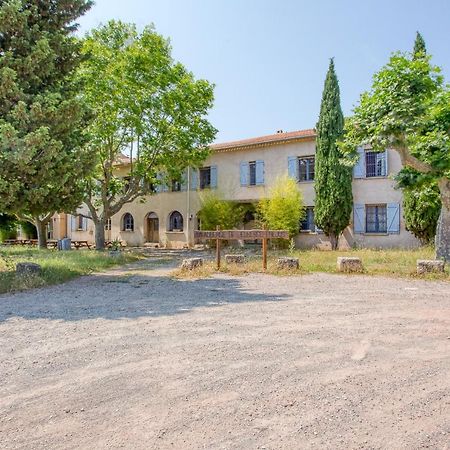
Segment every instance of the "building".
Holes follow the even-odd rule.
[[[316,228],[314,222],[314,184],[315,130],[310,129],[292,132],[278,132],[272,135],[212,145],[212,152],[201,169],[188,169],[183,183],[175,182],[170,186],[164,185],[158,187],[158,192],[146,198],[144,202],[138,201],[125,205],[120,213],[116,214],[106,226],[106,240],[118,238],[133,247],[151,243],[170,248],[181,248],[194,244],[194,230],[199,228],[198,213],[201,207],[201,194],[209,189],[217,189],[224,198],[245,203],[254,203],[268,195],[268,190],[279,175],[287,174],[297,180],[307,206],[307,217],[299,226],[299,233],[295,240],[298,248],[325,247],[330,244],[325,235]],[[345,231],[340,245],[346,247],[358,246],[379,248],[419,246],[418,240],[405,229],[402,213],[402,192],[396,189],[392,176],[402,168],[398,154],[390,149],[381,154],[361,149],[359,161],[354,169],[353,189],[354,207],[352,222]],[[93,222],[76,215],[65,219],[60,215],[55,217],[60,237],[65,222],[67,235],[75,240],[94,241]],[[251,214],[243,219],[242,227],[249,229],[254,225]],[[126,158],[121,164],[120,170],[126,173],[127,163]]]

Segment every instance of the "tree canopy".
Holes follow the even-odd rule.
[[[96,246],[102,249],[104,245],[103,227],[106,220],[119,211],[126,204],[153,192],[164,179],[180,179],[185,168],[198,166],[207,156],[209,144],[213,141],[217,130],[207,121],[207,114],[213,103],[213,87],[207,80],[197,80],[182,64],[172,61],[170,43],[149,25],[139,34],[134,25],[113,21],[91,32],[84,42],[83,53],[86,58],[77,75],[85,88],[83,98],[94,113],[94,119],[89,128],[90,140],[88,147],[96,166],[93,176],[87,181],[85,201],[89,208],[89,214],[96,226]]]
[[[79,86],[73,80],[74,71],[80,62],[79,41],[72,35],[77,26],[74,21],[89,9],[93,2],[85,0],[55,2],[50,0],[35,2],[12,0],[0,3],[0,209],[34,222],[37,226],[40,246],[45,246],[45,225],[55,211],[68,211],[77,206],[82,198],[82,187],[80,181],[90,169],[89,157],[83,149],[85,139],[84,130],[86,126],[88,115],[79,97]]]
[[[431,64],[430,57],[422,53],[420,57],[407,53],[394,53],[387,64],[374,76],[371,90],[362,94],[353,116],[346,122],[346,135],[342,146],[349,153],[355,152],[356,147],[362,144],[369,145],[373,150],[383,151],[387,148],[392,148],[398,152],[404,165],[418,172],[414,182],[421,182],[435,180],[439,187],[442,205],[436,240],[436,255],[450,260],[450,88],[445,84],[439,68]]]

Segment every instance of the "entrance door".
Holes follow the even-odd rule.
[[[159,219],[156,217],[150,217],[148,218],[147,219],[147,241],[151,243],[159,243]]]

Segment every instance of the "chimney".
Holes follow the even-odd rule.
[[[277,130],[277,134],[282,134],[283,132],[283,130],[281,129],[279,130]]]

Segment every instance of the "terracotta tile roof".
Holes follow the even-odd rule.
[[[120,153],[117,157],[115,162],[114,165],[125,165],[130,164],[130,157],[122,153]],[[136,158],[133,158],[133,162],[135,159]]]
[[[301,130],[289,132],[278,132],[274,134],[252,138],[247,139],[215,144],[211,145],[211,149],[215,151],[245,147],[249,147],[274,143],[280,143],[293,140],[308,138],[316,138],[316,131],[313,129],[304,129],[306,130]]]

